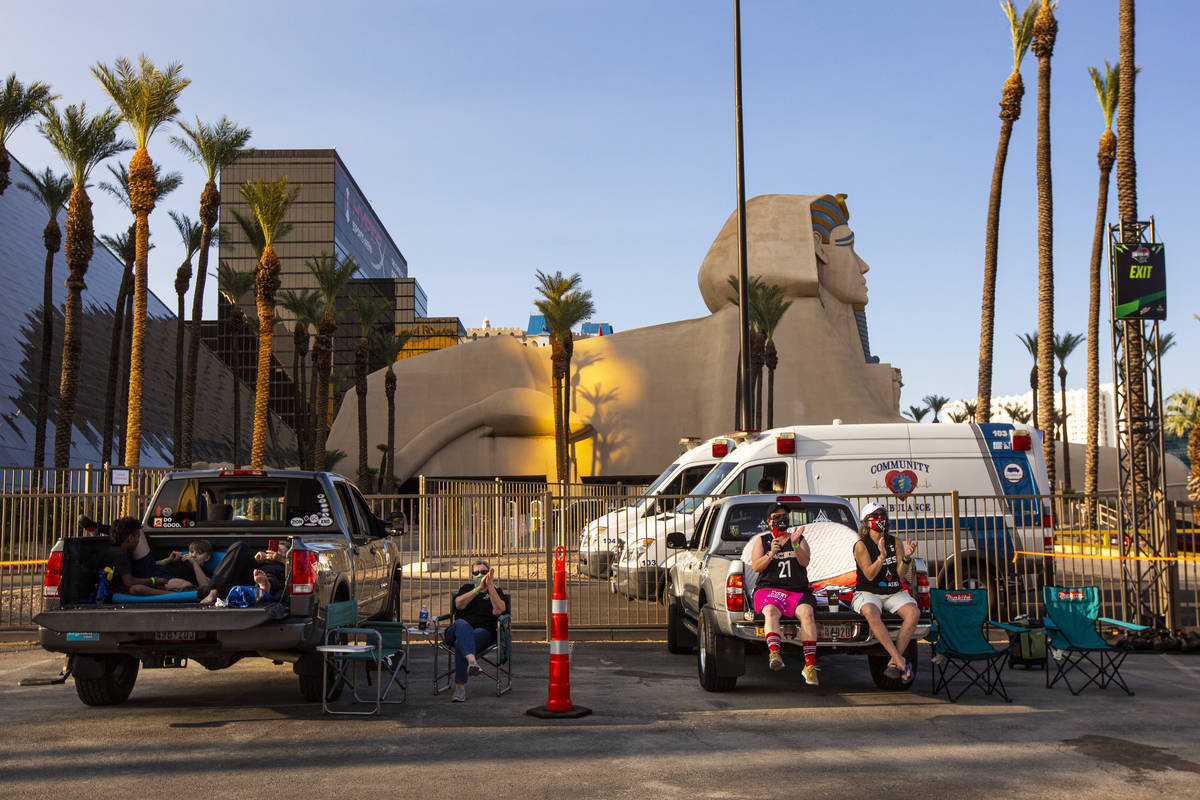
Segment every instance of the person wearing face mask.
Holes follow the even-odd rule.
[[[481,671],[476,659],[476,653],[486,649],[495,643],[498,618],[507,611],[509,597],[496,586],[495,572],[486,561],[479,559],[472,564],[472,583],[465,584],[455,593],[454,606],[454,622],[445,630],[444,639],[445,643],[455,649],[455,686],[451,698],[452,702],[466,702],[466,682],[469,675],[478,675]]]
[[[868,503],[860,513],[859,540],[855,543],[853,552],[856,564],[856,585],[851,608],[866,619],[873,634],[890,654],[891,660],[884,674],[891,678],[913,679],[913,669],[902,654],[910,643],[918,621],[919,610],[915,600],[901,583],[912,579],[912,560],[916,547],[916,541],[906,540],[901,553],[894,538],[889,533],[889,522],[886,508],[876,503]],[[884,611],[900,616],[902,625],[894,643],[881,617]]]
[[[755,612],[763,614],[770,670],[784,669],[781,651],[780,623],[782,616],[793,617],[800,622],[805,660],[803,675],[808,685],[819,685],[815,662],[817,637],[815,617],[815,603],[807,574],[807,567],[811,559],[809,544],[804,538],[804,526],[789,528],[790,510],[785,504],[775,504],[768,512],[769,531],[756,538],[752,545],[750,567],[758,574],[753,599]]]

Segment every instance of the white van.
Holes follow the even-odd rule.
[[[678,496],[690,494],[712,469],[737,446],[737,442],[729,437],[717,437],[703,442],[697,437],[684,437],[679,441],[685,451],[654,480],[636,504],[615,509],[589,522],[582,531],[578,558],[579,574],[604,579],[609,578],[612,565],[623,545],[625,531],[643,518],[672,513],[678,501]]]
[[[613,589],[635,597],[653,597],[662,586],[666,534],[679,529],[688,535],[707,495],[735,495],[753,492],[764,477],[782,483],[784,493],[865,496],[888,507],[896,535],[918,534],[927,548],[931,576],[942,577],[945,566],[954,559],[949,541],[954,519],[946,504],[920,495],[953,493],[982,498],[1012,498],[979,502],[959,509],[960,549],[975,564],[980,553],[994,553],[997,558],[1014,558],[1017,553],[1040,552],[1050,524],[1046,503],[1031,496],[1049,494],[1040,433],[1008,424],[943,423],[935,424],[888,423],[884,424],[789,426],[755,434],[719,463],[676,509],[670,520],[643,524],[626,540],[639,545],[625,548],[614,566]]]

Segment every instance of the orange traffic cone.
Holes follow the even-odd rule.
[[[570,696],[568,622],[566,587],[565,548],[560,546],[556,548],[553,580],[548,698],[546,706],[527,709],[527,713],[535,717],[552,719],[581,717],[591,713],[591,708],[573,705]]]

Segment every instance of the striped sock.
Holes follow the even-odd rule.
[[[781,638],[779,633],[772,632],[767,634],[766,640],[767,642],[769,651],[774,652],[779,652],[781,648]]]
[[[816,641],[802,641],[803,650],[805,661],[805,666],[811,666],[815,664],[816,648]]]

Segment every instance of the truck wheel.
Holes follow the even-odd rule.
[[[110,655],[102,658],[103,663],[100,677],[85,678],[76,673],[74,678],[77,695],[83,703],[93,706],[104,706],[120,704],[128,698],[136,681],[140,665],[138,660],[128,655]]]
[[[390,584],[387,599],[382,610],[376,615],[372,619],[380,621],[399,621],[400,596],[401,578],[401,570],[396,570],[393,575]]]
[[[316,674],[306,673],[298,673],[300,693],[306,702],[322,702],[323,680],[321,671],[317,670]],[[328,668],[330,689],[329,700],[334,701],[340,697],[343,687],[343,682],[335,679],[333,670]]]
[[[673,654],[689,654],[695,649],[697,641],[695,635],[685,626],[683,611],[678,601],[672,599],[668,606],[667,641],[667,650]]]
[[[871,675],[878,688],[891,691],[909,690],[915,682],[919,669],[918,652],[916,642],[912,641],[907,647],[903,657],[913,665],[913,676],[907,683],[900,678],[890,678],[884,673],[890,660],[890,655],[867,655],[868,664]]]
[[[709,692],[723,692],[732,690],[736,686],[737,676],[719,676],[718,641],[720,635],[711,619],[712,610],[706,606],[700,610],[698,633],[699,644],[697,651],[698,676],[701,687]]]

